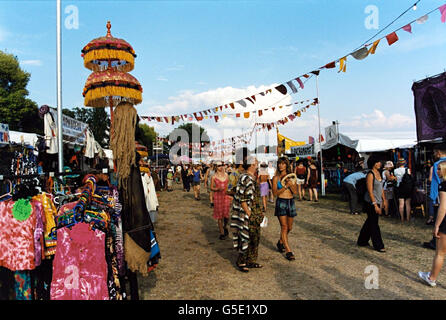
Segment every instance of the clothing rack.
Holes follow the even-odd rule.
[[[23,179],[35,178],[52,177],[66,176],[75,175],[85,175],[94,173],[91,171],[74,171],[72,172],[64,172],[60,173],[54,172],[49,172],[37,174],[23,175],[0,175],[0,181],[3,180],[10,179],[8,180]],[[102,169],[102,173],[107,174],[109,173],[109,169]]]

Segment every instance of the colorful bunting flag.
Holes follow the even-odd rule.
[[[441,15],[441,22],[444,23],[446,22],[446,4],[444,5],[443,5],[439,8]]]
[[[389,46],[393,44],[399,40],[398,36],[397,36],[396,32],[393,32],[389,34],[386,37],[386,38],[388,42]]]
[[[344,57],[340,59],[340,68],[338,72],[346,72],[346,61],[347,57]]]
[[[300,78],[298,78],[300,77],[296,78],[297,83],[298,82],[301,89],[304,89],[304,85]]]
[[[412,31],[411,24],[408,24],[402,28],[403,30],[407,32],[412,33]]]
[[[377,41],[373,42],[373,44],[371,48],[369,49],[369,53],[371,54],[375,54],[377,47],[380,41],[381,40],[375,40]]]

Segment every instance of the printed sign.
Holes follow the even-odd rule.
[[[315,157],[314,146],[315,145],[305,145],[303,146],[299,146],[291,147],[291,153],[301,158],[304,157],[309,157],[307,156]]]
[[[1,124],[0,122],[0,144],[8,144],[10,143],[9,130],[9,125],[7,124]]]

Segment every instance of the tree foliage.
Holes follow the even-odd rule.
[[[156,137],[156,133],[154,127],[150,127],[149,125],[145,124],[139,124],[140,133],[139,140],[140,143],[148,148],[150,154],[152,154],[153,148],[153,144],[155,141]]]
[[[29,93],[26,88],[30,80],[31,74],[21,69],[17,57],[11,54],[0,51],[0,122],[5,123],[9,125],[10,130],[15,130],[34,133],[43,134],[43,122],[39,117],[37,103],[28,98]]]

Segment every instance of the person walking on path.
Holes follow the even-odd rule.
[[[405,180],[405,176],[411,174],[410,169],[405,168],[406,163],[406,159],[398,159],[398,168],[394,170],[394,174],[397,179],[397,197],[399,205],[399,213],[401,218],[401,222],[405,222],[405,216],[407,221],[410,221],[411,207],[411,200],[413,192],[414,186],[413,182]]]
[[[283,185],[281,180],[291,173],[289,161],[285,156],[278,159],[278,168],[272,182],[273,188],[273,194],[277,197],[275,209],[275,216],[277,216],[281,227],[281,231],[280,238],[277,244],[279,252],[286,252],[285,256],[289,260],[295,260],[294,253],[291,251],[288,240],[288,236],[293,226],[293,218],[297,215],[294,200],[294,195],[297,194],[297,184],[289,178]]]
[[[269,175],[267,171],[267,167],[266,163],[262,163],[260,167],[259,177],[258,178],[258,182],[260,186],[260,194],[262,198],[263,206],[263,211],[266,212],[267,208],[267,200],[269,193],[270,189],[269,187],[271,183],[269,177]]]
[[[201,172],[200,167],[199,165],[195,165],[192,172],[193,173],[192,180],[192,184],[194,192],[194,196],[195,200],[200,200],[200,191],[202,176]]]
[[[295,173],[297,177],[297,183],[299,199],[297,200],[301,201],[306,198],[305,197],[305,188],[304,190],[305,181],[307,177],[307,169],[304,165],[302,160],[300,160],[295,170]]]
[[[272,162],[270,161],[268,164],[268,169],[267,169],[269,176],[269,180],[270,184],[269,189],[269,194],[270,198],[269,202],[274,203],[274,196],[272,190],[272,180],[275,174],[276,170],[274,167]]]
[[[347,190],[349,194],[349,200],[350,214],[354,215],[358,215],[362,211],[359,206],[358,203],[358,193],[356,187],[356,185],[357,181],[366,177],[366,175],[363,171],[359,171],[349,175],[344,179],[343,184],[344,186]]]
[[[433,234],[436,239],[436,250],[431,270],[430,272],[419,272],[418,274],[421,279],[427,284],[431,286],[436,286],[436,281],[440,271],[443,265],[446,252],[446,222],[445,218],[446,212],[446,162],[445,161],[438,163],[438,168],[437,173],[438,177],[443,180],[438,188],[439,193],[440,203],[434,228]]]
[[[392,161],[387,161],[384,166],[384,170],[382,174],[383,180],[384,180],[385,208],[386,208],[384,214],[385,216],[389,216],[390,200],[393,202],[394,200],[394,187],[396,183],[397,179],[394,175],[393,172],[394,165]]]
[[[260,240],[260,225],[264,217],[261,207],[260,192],[257,182],[256,176],[258,169],[258,161],[252,156],[243,159],[243,167],[245,172],[241,174],[237,184],[232,208],[231,223],[231,227],[233,235],[233,247],[238,250],[238,256],[236,264],[237,268],[242,272],[249,272],[249,268],[262,268],[263,266],[257,263],[258,253],[258,248]]]
[[[227,229],[227,225],[229,217],[229,213],[231,205],[231,197],[227,193],[229,181],[228,175],[225,171],[226,165],[221,162],[217,163],[217,172],[212,176],[210,184],[210,188],[213,193],[214,203],[213,218],[217,220],[220,233],[219,240],[225,240],[229,233]]]
[[[372,243],[375,250],[379,252],[386,252],[379,227],[378,221],[385,203],[383,200],[385,197],[383,187],[383,180],[380,173],[382,163],[376,155],[371,155],[367,162],[368,168],[372,168],[366,177],[366,181],[367,191],[364,197],[367,215],[367,218],[360,232],[357,242],[358,246],[369,246],[369,240],[372,239]]]
[[[210,206],[211,208],[214,207],[214,192],[212,191],[211,184],[211,180],[217,170],[217,166],[213,163],[211,163],[209,168],[206,171],[206,173],[204,177],[204,183],[206,188],[207,186],[207,190],[209,193]]]
[[[439,208],[438,207],[438,198],[439,186],[441,181],[438,175],[438,169],[437,171],[438,166],[441,162],[446,161],[446,143],[442,143],[435,146],[433,150],[434,156],[435,161],[432,170],[432,175],[430,187],[429,200],[431,201],[434,208],[434,221],[436,218],[435,207]],[[430,242],[424,242],[423,247],[435,250],[436,248],[436,240],[435,235]]]
[[[183,191],[188,192],[190,191],[190,169],[189,165],[183,165],[181,173],[181,176],[183,184]]]
[[[310,197],[309,201],[313,201],[313,196],[315,202],[318,202],[318,194],[317,187],[318,177],[318,173],[317,168],[313,159],[312,158],[309,162],[308,173],[306,182],[308,186],[309,196]]]

